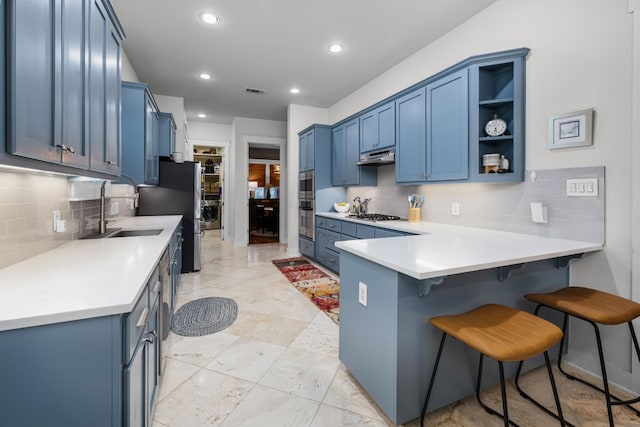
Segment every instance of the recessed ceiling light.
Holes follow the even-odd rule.
[[[290,93],[294,94],[298,94],[300,93],[300,89],[294,87],[290,89]]]
[[[211,75],[207,73],[202,73],[198,76],[202,79],[205,80],[209,80],[211,79]]]
[[[338,43],[332,43],[328,48],[329,52],[334,54],[343,52],[344,48],[343,48],[342,44]]]
[[[198,116],[200,118],[205,118],[207,117],[206,114],[202,113],[199,113]]]
[[[220,18],[212,13],[208,12],[204,12],[200,14],[200,19],[204,22],[208,24],[214,25],[220,23]]]

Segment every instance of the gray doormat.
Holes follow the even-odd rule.
[[[201,336],[216,333],[230,326],[237,319],[237,304],[233,299],[218,297],[209,297],[195,300],[187,303],[180,307],[173,315],[171,326],[171,330],[178,335],[187,336]]]

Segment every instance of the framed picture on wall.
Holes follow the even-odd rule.
[[[592,145],[593,115],[593,109],[586,109],[584,110],[551,116],[549,119],[549,149],[567,148],[571,147],[588,146]]]

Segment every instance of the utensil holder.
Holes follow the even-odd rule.
[[[408,215],[408,221],[411,222],[420,222],[421,220],[421,212],[420,208],[409,208]]]

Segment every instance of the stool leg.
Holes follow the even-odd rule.
[[[499,361],[500,384],[502,397],[503,414],[500,413],[489,407],[481,400],[480,395],[482,377],[484,354],[480,353],[478,373],[478,378],[476,388],[476,397],[479,404],[488,413],[503,418],[505,427],[512,425],[517,427],[519,425],[509,420],[508,415],[507,398],[504,377],[504,371],[503,362]]]
[[[589,320],[580,317],[576,317],[591,324],[594,329],[599,357],[600,366],[603,379],[603,389],[597,386],[580,378],[574,376],[564,370],[561,365],[564,336],[561,342],[560,353],[558,359],[558,365],[559,369],[568,379],[577,381],[593,388],[605,394],[610,426],[614,425],[611,405],[624,405],[636,413],[640,417],[640,410],[629,405],[640,402],[640,396],[629,400],[623,400],[612,394],[609,389],[600,334],[597,324]],[[639,361],[640,359],[640,349],[637,339],[633,326],[630,321],[628,324]],[[563,326],[563,331],[566,337],[567,321],[568,315],[565,314],[565,320]]]
[[[557,414],[555,414],[545,407],[522,390],[519,384],[519,379],[524,361],[519,362],[514,383],[516,388],[522,397],[530,401],[547,413],[560,421],[561,426],[575,427],[572,424],[564,420],[564,418],[554,376],[552,370],[547,350],[544,354],[546,366],[552,389],[557,410]]]
[[[447,334],[443,332],[440,344],[429,384],[426,397],[424,403],[421,414],[420,421],[420,426],[424,427],[424,420],[428,404],[432,390],[441,356]]]

